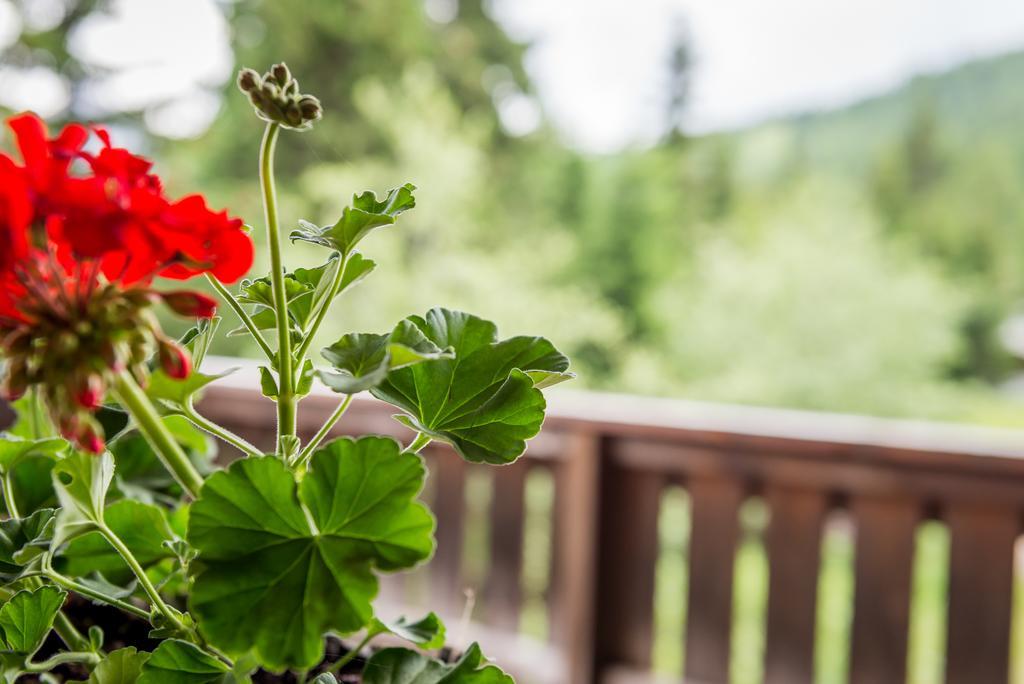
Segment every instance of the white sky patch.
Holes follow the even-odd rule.
[[[1024,2],[1014,0],[684,0],[497,0],[495,12],[515,35],[535,41],[527,61],[549,115],[570,142],[589,150],[606,151],[650,140],[664,121],[664,78],[675,17],[682,17],[689,26],[695,63],[686,128],[698,132],[744,126],[773,116],[814,109],[837,107],[892,88],[917,74],[942,70],[968,60],[1024,47]]]
[[[219,108],[218,90],[232,76],[233,58],[229,43],[229,30],[223,14],[211,0],[176,0],[172,2],[155,2],[151,0],[116,0],[108,13],[89,15],[69,38],[69,49],[83,62],[110,72],[88,80],[81,89],[81,108],[89,115],[99,117],[112,112],[145,109],[147,125],[156,133],[170,137],[188,137],[201,134],[209,125]]]
[[[44,67],[35,67],[24,69],[0,66],[0,103],[16,112],[31,110],[45,119],[59,114],[67,107],[70,100],[70,88],[66,81],[52,70]]]
[[[7,48],[15,42],[20,35],[21,29],[20,19],[14,7],[6,0],[0,0],[0,50]]]
[[[795,112],[836,107],[891,89],[917,74],[944,70],[964,61],[1024,48],[1024,0],[635,0],[492,0],[495,15],[513,36],[534,42],[527,55],[527,67],[536,83],[541,105],[569,144],[591,151],[610,151],[657,140],[665,128],[667,59],[678,20],[684,20],[692,37],[694,68],[686,121],[687,131],[700,132],[732,128]],[[70,38],[72,52],[101,73],[82,87],[80,107],[91,117],[121,110],[146,110],[148,124],[166,136],[198,135],[217,110],[210,99],[232,75],[228,26],[215,0],[112,0],[108,12],[89,16]],[[67,106],[67,85],[53,73],[0,66],[0,101],[13,108],[55,114]],[[528,133],[541,123],[536,101],[521,94],[495,92],[502,125],[515,134]],[[38,0],[27,20],[30,27],[59,21],[62,0]],[[21,29],[8,0],[0,0],[0,49],[15,40]],[[421,0],[433,21],[450,21],[455,0]]]

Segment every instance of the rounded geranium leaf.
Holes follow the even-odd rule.
[[[451,664],[430,657],[418,652],[401,648],[387,648],[377,652],[369,660],[364,668],[363,679],[364,684],[514,684],[514,680],[495,665],[486,660],[478,645],[474,642],[457,663]]]
[[[291,233],[290,238],[294,241],[303,241],[324,246],[345,254],[374,229],[395,223],[398,215],[415,206],[414,185],[408,183],[400,187],[390,190],[384,198],[379,200],[371,190],[353,197],[352,205],[344,209],[342,216],[334,225],[321,227],[306,221],[300,221],[300,228]]]
[[[379,586],[373,570],[400,570],[427,559],[433,550],[433,518],[425,507],[414,500],[423,485],[425,471],[419,456],[401,453],[399,445],[389,438],[367,437],[359,440],[343,439],[324,446],[312,456],[310,470],[299,487],[285,464],[271,457],[245,459],[210,477],[190,511],[188,539],[198,551],[200,571],[195,580],[190,606],[204,635],[215,645],[235,655],[252,650],[261,665],[272,670],[313,667],[322,656],[324,632],[351,633],[364,627],[373,616],[371,604]]]
[[[141,675],[138,679],[138,684],[205,684],[221,679],[230,669],[226,664],[192,644],[178,639],[169,639],[162,642],[149,656],[141,666]]]
[[[150,657],[150,653],[138,650],[134,647],[126,647],[111,652],[95,667],[85,684],[135,684],[141,675],[143,666]]]
[[[30,591],[26,590],[20,591],[0,607],[0,627],[7,650],[27,656],[34,654],[40,647],[52,627],[53,621],[66,596],[64,591],[52,586],[46,586]]]
[[[383,382],[390,371],[423,362],[444,358],[453,358],[452,350],[442,350],[425,336],[415,325],[408,321],[402,321],[390,335],[380,334],[351,333],[344,336],[332,345],[322,350],[322,354],[337,371],[319,371],[318,376],[324,384],[336,392],[347,394],[354,394],[371,388]]]
[[[494,323],[465,313],[440,308],[431,310],[424,318],[416,316],[406,319],[437,347],[454,349],[454,359],[443,359],[390,372],[385,381],[370,390],[375,396],[406,411],[410,415],[409,426],[434,438],[452,444],[468,461],[501,464],[512,462],[525,451],[526,441],[539,433],[547,404],[539,388],[570,377],[568,359],[544,338],[519,336],[499,341]]]
[[[54,519],[56,514],[55,509],[41,509],[26,518],[10,518],[0,522],[0,580],[11,581],[19,577],[27,565],[37,558],[48,548],[53,532]]]

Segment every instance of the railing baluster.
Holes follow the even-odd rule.
[[[601,440],[593,434],[574,433],[567,435],[564,453],[555,470],[555,509],[552,585],[553,641],[562,647],[566,664],[566,680],[568,684],[590,684],[594,675],[592,668],[595,650],[592,626],[600,620],[595,602],[597,577],[599,496],[602,463]]]
[[[490,624],[514,633],[518,631],[522,593],[521,589],[525,512],[525,483],[529,465],[524,458],[514,464],[495,469],[493,475],[493,485],[491,505],[490,564],[485,586],[484,597],[487,619]]]
[[[732,608],[733,570],[739,530],[738,512],[744,497],[743,484],[736,479],[701,478],[690,479],[687,485],[691,503],[691,526],[689,557],[689,594],[687,613],[685,670],[688,680],[705,684],[725,684],[729,679]]]
[[[1016,510],[987,508],[962,504],[948,506],[945,517],[951,534],[950,565],[950,585],[947,657],[947,684],[1004,683],[1008,680],[1010,631],[1013,587],[1013,555],[1015,542],[1020,531]]]
[[[635,670],[647,670],[651,664],[655,570],[658,548],[658,521],[661,495],[665,481],[659,473],[625,467],[616,462],[614,450],[606,459],[601,474],[601,504],[597,592],[594,599],[598,613],[591,628],[595,630],[595,682],[609,668],[623,666]]]
[[[765,674],[765,684],[788,684],[813,681],[817,586],[820,567],[820,552],[822,527],[827,510],[827,502],[824,493],[769,486],[764,494],[770,510],[770,521],[766,536],[766,543],[770,566]]]
[[[430,463],[430,477],[435,478],[434,494],[431,506],[437,520],[437,552],[430,565],[431,590],[443,613],[450,615],[460,615],[465,598],[462,594],[462,554],[464,529],[466,463],[459,456],[446,450],[440,450]]]
[[[920,518],[920,507],[910,499],[881,499],[862,497],[854,499],[851,509],[856,523],[855,594],[851,657],[851,684],[901,684],[905,681],[909,619],[910,589],[916,527]]]

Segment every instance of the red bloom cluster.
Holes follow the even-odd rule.
[[[8,358],[2,393],[14,398],[32,384],[42,385],[55,420],[68,423],[66,431],[93,449],[102,443],[83,434],[81,409],[96,409],[113,374],[129,368],[142,376],[140,355],[156,352],[170,374],[182,377],[189,372],[188,357],[161,334],[147,306],[161,299],[174,311],[186,316],[211,317],[216,303],[197,292],[158,293],[148,289],[155,276],[184,280],[208,272],[224,282],[234,282],[247,272],[253,261],[253,245],[240,220],[210,209],[200,194],[174,201],[166,196],[159,178],[151,172],[151,162],[113,145],[104,129],[94,129],[99,151],[87,151],[91,129],[72,123],[52,139],[37,116],[26,114],[9,119],[23,163],[0,153],[0,349]],[[38,350],[57,339],[64,341],[45,359]],[[66,386],[58,393],[50,386],[60,379]]]
[[[224,282],[234,282],[247,272],[253,260],[253,246],[239,219],[231,218],[224,212],[211,212],[201,195],[191,195],[175,202],[166,197],[160,179],[150,172],[152,163],[124,149],[113,147],[105,130],[95,130],[103,147],[95,154],[83,151],[90,134],[87,128],[72,123],[53,139],[48,139],[43,122],[28,113],[9,120],[24,162],[21,166],[0,153],[0,273],[8,273],[26,260],[33,246],[53,248],[65,267],[85,261],[95,262],[105,279],[125,285],[148,284],[155,275],[183,280],[208,271]],[[16,317],[16,294],[6,284],[0,295],[0,315]],[[73,165],[81,165],[83,173],[73,173]]]

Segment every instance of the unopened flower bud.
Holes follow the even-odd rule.
[[[292,78],[289,70],[286,64],[282,62],[274,65],[271,67],[270,74],[280,87],[284,88]]]
[[[28,389],[29,383],[28,371],[24,363],[16,359],[12,359],[8,364],[5,377],[0,385],[0,396],[8,401],[16,401],[24,396]]]
[[[208,296],[197,292],[186,291],[163,292],[158,294],[171,310],[182,316],[200,318],[212,318],[216,312],[217,302]]]
[[[7,354],[12,356],[26,353],[30,349],[32,340],[29,328],[25,327],[21,327],[14,330],[6,335],[0,342],[0,346]]]
[[[98,409],[101,405],[105,394],[105,384],[102,378],[96,374],[89,374],[83,381],[79,383],[75,389],[74,398],[76,403],[83,408],[90,410]]]
[[[82,422],[77,434],[73,438],[80,448],[93,454],[101,454],[105,448],[105,444],[101,434],[101,430],[90,417],[86,420]]]
[[[125,367],[125,362],[119,350],[119,345],[111,340],[107,339],[101,342],[100,347],[100,356],[105,366],[111,370],[115,374],[123,371]]]
[[[241,91],[248,93],[258,88],[261,82],[260,75],[255,70],[248,68],[244,68],[240,70],[237,79],[237,84]]]
[[[170,377],[176,379],[184,379],[191,373],[191,362],[187,352],[175,343],[169,340],[164,339],[159,341],[159,348],[158,353],[161,366],[165,373]]]
[[[297,130],[304,130],[310,128],[312,123],[320,118],[322,110],[320,103],[314,96],[301,94],[298,80],[294,78],[285,64],[275,64],[261,79],[252,69],[244,69],[240,72],[238,81],[240,89],[247,94],[258,116],[263,120]]]
[[[303,119],[310,122],[319,119],[322,114],[322,108],[321,104],[317,98],[311,95],[307,95],[302,97],[298,103]]]
[[[293,105],[288,107],[284,113],[285,117],[285,122],[292,127],[298,127],[302,125],[304,120],[301,112],[297,105]]]

